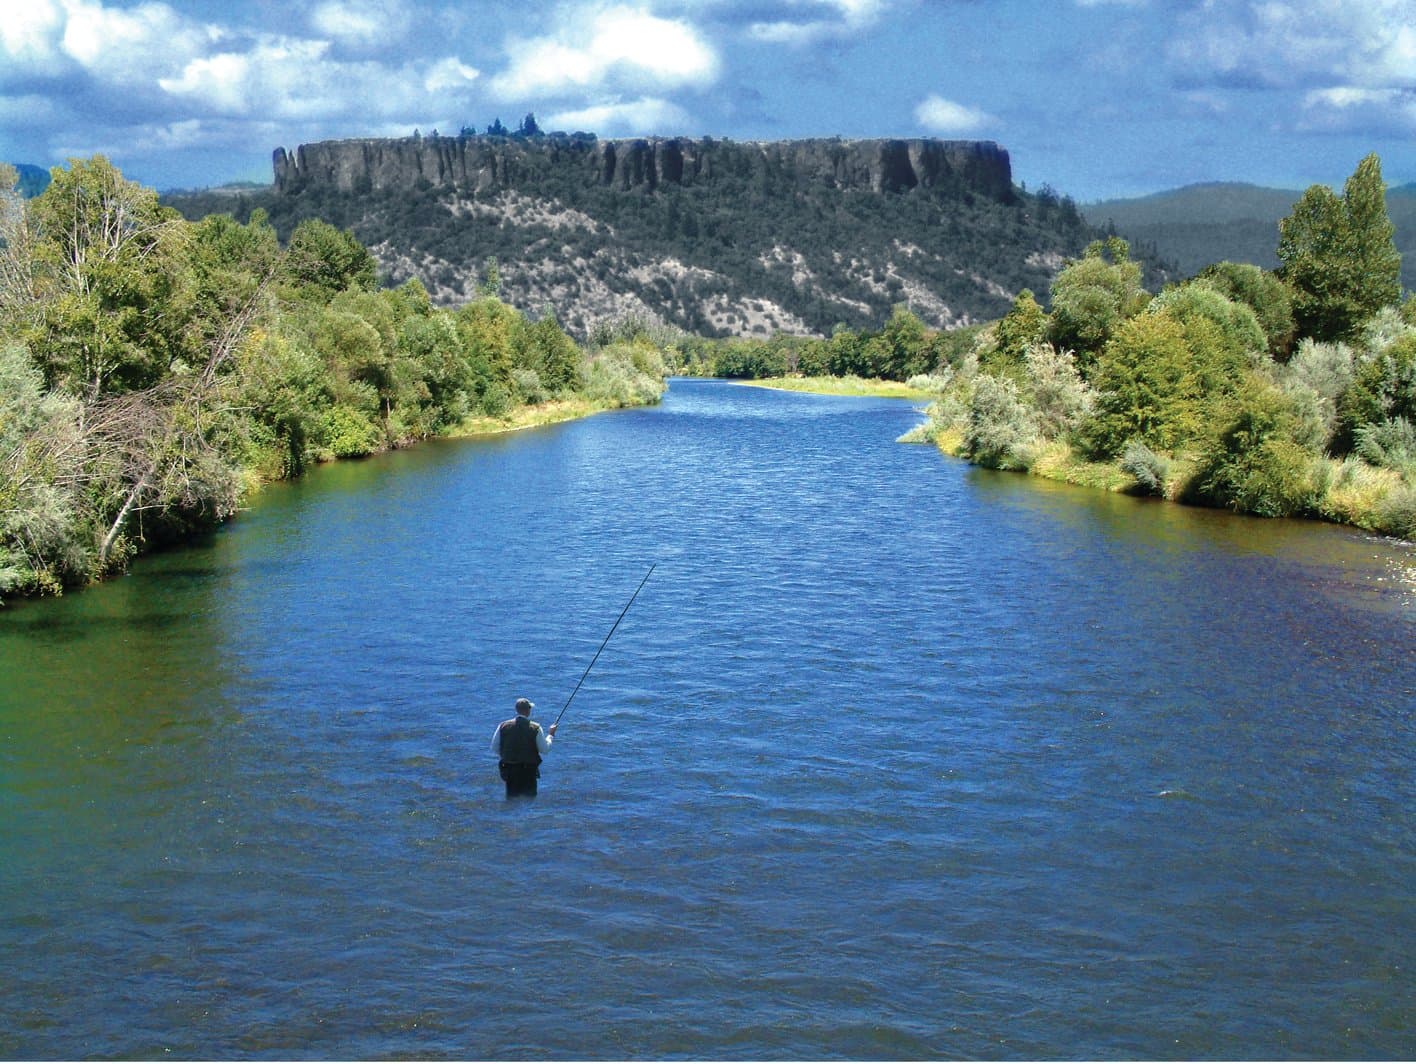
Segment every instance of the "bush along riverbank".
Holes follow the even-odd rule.
[[[1048,309],[1025,289],[1004,318],[985,326],[939,333],[929,331],[902,306],[876,334],[839,331],[828,340],[791,337],[682,346],[690,371],[745,378],[846,373],[904,381],[935,394],[927,422],[905,439],[930,442],[973,463],[1081,484],[1260,515],[1318,518],[1416,540],[1416,301],[1400,302],[1399,270],[1378,159],[1370,155],[1359,164],[1340,196],[1324,186],[1310,187],[1278,227],[1278,271],[1222,262],[1155,295],[1143,290],[1141,268],[1120,238],[1095,243],[1060,270],[1051,287]]]
[[[0,174],[0,597],[61,591],[122,569],[135,554],[229,518],[262,482],[298,475],[313,463],[366,455],[437,435],[478,433],[658,401],[664,387],[664,359],[642,329],[603,330],[587,349],[571,341],[549,310],[534,320],[499,301],[496,266],[489,262],[478,298],[457,309],[436,308],[418,281],[380,290],[372,255],[349,234],[318,221],[303,222],[283,247],[259,213],[243,226],[224,215],[189,223],[99,156],[56,169],[45,193],[28,202],[19,196],[13,171]]]

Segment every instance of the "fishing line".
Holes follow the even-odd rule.
[[[654,570],[657,563],[650,566],[648,571],[638,587],[622,611],[597,651],[554,722],[553,727],[558,726],[559,722],[605,647]]]

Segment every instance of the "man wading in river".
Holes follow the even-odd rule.
[[[498,756],[500,774],[506,785],[506,797],[533,796],[537,793],[537,782],[542,755],[548,753],[557,725],[553,724],[547,730],[529,718],[534,704],[526,698],[519,698],[515,704],[516,716],[499,725],[492,738],[491,752]]]

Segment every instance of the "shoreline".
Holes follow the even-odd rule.
[[[916,388],[912,388],[903,382],[855,377],[813,377],[789,376],[768,378],[733,380],[733,384],[777,390],[847,397],[895,398],[922,401],[933,401],[935,394]]]

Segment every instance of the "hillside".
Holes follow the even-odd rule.
[[[30,198],[38,195],[48,186],[50,179],[49,171],[41,167],[23,163],[13,163],[19,178],[17,187],[21,197]]]
[[[1277,266],[1278,221],[1290,213],[1302,190],[1284,190],[1239,183],[1200,183],[1141,198],[1104,201],[1082,206],[1082,212],[1090,223],[1103,227],[1114,226],[1117,233],[1138,244],[1153,245],[1159,256],[1175,265],[1182,276],[1190,276],[1214,262],[1229,260],[1273,268]],[[1403,258],[1401,282],[1406,289],[1416,288],[1416,185],[1406,185],[1387,190],[1388,210],[1396,229],[1395,243]]]
[[[1013,184],[1007,151],[989,142],[925,140],[814,140],[761,143],[675,139],[608,141],[578,134],[524,139],[476,136],[326,142],[274,153],[275,185],[266,193],[168,197],[186,215],[265,210],[283,236],[304,218],[318,217],[351,230],[375,254],[388,281],[419,277],[439,304],[461,303],[474,294],[489,259],[496,259],[503,299],[529,312],[550,304],[570,331],[583,337],[598,323],[638,313],[703,335],[828,334],[834,326],[878,327],[901,302],[934,327],[952,327],[1000,317],[1023,287],[1045,298],[1056,268],[1098,235],[1066,197],[1021,192]]]

